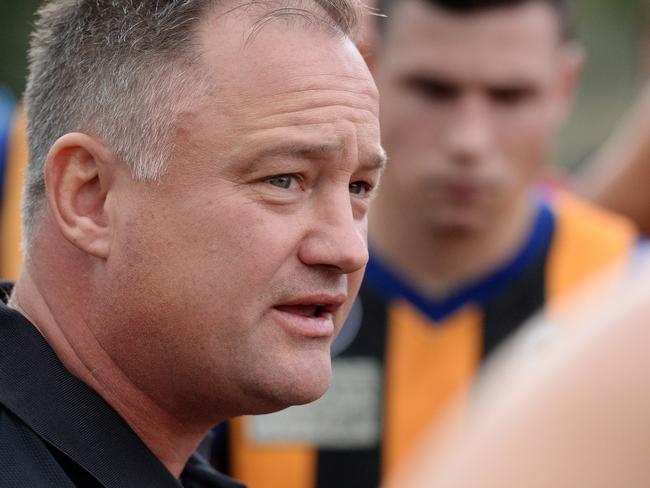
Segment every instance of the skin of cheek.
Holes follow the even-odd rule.
[[[509,173],[513,187],[519,188],[528,186],[534,183],[540,175],[544,167],[550,160],[553,142],[553,130],[547,120],[535,120],[532,114],[527,120],[523,120],[516,131],[501,143],[507,158],[508,168],[505,168],[506,177]]]
[[[122,268],[115,291],[122,296],[112,312],[124,317],[124,324],[138,325],[115,334],[106,334],[101,340],[129,377],[164,404],[170,393],[185,405],[191,403],[206,409],[230,403],[251,413],[258,413],[315,399],[325,391],[330,382],[329,339],[305,343],[288,336],[267,317],[268,308],[275,300],[300,291],[301,283],[325,284],[326,278],[300,264],[295,254],[302,232],[301,220],[293,216],[261,211],[258,203],[225,198],[200,211],[211,218],[200,219],[178,218],[190,214],[152,215],[133,223],[125,233],[129,238],[122,262],[132,264]],[[155,372],[160,369],[168,370],[162,378]],[[209,208],[220,208],[220,214],[213,212]],[[172,372],[164,365],[175,364]],[[247,407],[241,403],[252,399]],[[128,341],[114,339],[128,337]]]
[[[267,317],[259,323],[254,324],[240,339],[239,350],[247,350],[256,356],[245,361],[234,369],[245,371],[240,383],[241,398],[257,398],[262,400],[251,407],[251,413],[265,413],[290,404],[303,404],[319,398],[329,386],[331,378],[330,348],[333,338],[313,339],[306,340],[289,335],[274,321]],[[277,285],[277,296],[299,296],[316,288],[330,289],[343,278],[326,273],[316,268],[309,268],[299,263],[295,254],[303,234],[301,224],[310,217],[287,216],[270,218],[266,221],[268,238],[256,259],[269,260],[269,249],[284,249],[271,280],[267,280]],[[352,299],[336,314],[335,323],[337,333],[352,304]],[[358,287],[360,272],[354,273],[354,283],[347,283],[352,287]],[[232,358],[233,365],[242,361],[242,355]],[[263,229],[264,223],[258,228]]]

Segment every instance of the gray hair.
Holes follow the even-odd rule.
[[[29,73],[25,98],[29,149],[30,153],[23,197],[23,225],[27,243],[34,229],[37,213],[43,204],[45,192],[44,163],[51,147],[58,138],[69,132],[83,132],[97,137],[130,167],[134,180],[155,181],[164,175],[168,158],[174,148],[174,132],[178,116],[197,98],[197,94],[208,89],[207,74],[201,71],[195,33],[198,24],[208,10],[227,0],[51,0],[39,9],[29,56]],[[352,37],[357,29],[359,13],[355,0],[253,0],[242,2],[234,7],[254,6],[263,8],[257,27],[273,17],[295,14],[317,18],[345,36]]]

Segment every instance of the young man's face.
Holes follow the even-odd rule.
[[[392,161],[381,187],[404,211],[418,215],[421,223],[435,231],[473,231],[495,223],[510,205],[523,204],[527,187],[537,176],[548,158],[554,132],[564,116],[570,101],[575,65],[567,47],[560,41],[559,20],[555,11],[543,2],[530,1],[519,6],[481,11],[467,15],[451,13],[420,0],[407,0],[397,3],[391,12],[377,50],[374,73],[381,96],[382,141]]]
[[[223,17],[206,24],[200,35],[203,61],[214,77],[214,90],[195,111],[185,114],[179,131],[177,149],[160,184],[138,183],[124,179],[119,203],[123,225],[116,230],[124,255],[116,260],[115,309],[133,328],[129,343],[109,343],[117,334],[101,337],[131,379],[163,405],[193,407],[187,414],[197,416],[216,408],[226,415],[266,412],[313,400],[322,394],[330,382],[330,346],[358,292],[367,258],[367,212],[370,196],[379,179],[384,155],[379,143],[378,96],[374,83],[358,51],[349,40],[296,22],[271,21],[250,37],[242,22]]]

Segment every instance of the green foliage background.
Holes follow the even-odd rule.
[[[0,0],[0,83],[4,83],[17,95],[23,92],[26,62],[26,52],[28,44],[29,33],[31,29],[33,20],[33,13],[41,2],[37,0]]]
[[[587,59],[579,94],[573,115],[560,135],[556,163],[561,166],[574,167],[599,145],[615,126],[624,112],[633,102],[644,77],[642,41],[647,19],[644,7],[645,0],[576,0],[577,30],[578,39],[585,47]]]
[[[593,150],[612,129],[624,110],[631,103],[642,80],[641,57],[641,34],[645,21],[642,6],[643,0],[575,0],[578,38],[585,47],[587,54],[587,63],[575,112],[561,133],[555,159],[557,164],[566,167],[573,167]],[[37,0],[0,0],[0,84],[6,84],[17,97],[23,92],[29,33],[33,22],[33,13],[41,2]]]

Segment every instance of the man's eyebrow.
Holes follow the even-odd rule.
[[[383,172],[388,162],[388,157],[385,150],[381,146],[378,152],[374,154],[370,161],[370,165],[373,169],[377,169]]]
[[[344,152],[345,147],[344,143],[319,143],[297,142],[289,142],[260,150],[255,156],[254,160],[283,156],[293,156],[307,159],[324,157]],[[385,150],[380,147],[378,152],[373,154],[366,165],[373,169],[383,170],[386,165],[388,159]]]
[[[281,156],[295,156],[305,158],[313,158],[322,157],[342,152],[344,149],[344,145],[339,143],[319,143],[297,142],[288,142],[261,149],[256,155],[256,159],[260,159]]]

